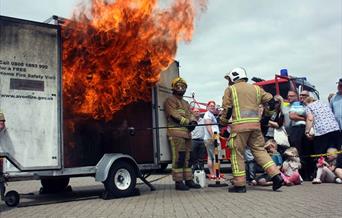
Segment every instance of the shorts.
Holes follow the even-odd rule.
[[[214,140],[212,139],[206,139],[208,140],[204,140],[205,145],[207,152],[208,156],[208,160],[209,159],[212,161],[216,160],[215,159],[215,151],[214,153],[215,149]]]

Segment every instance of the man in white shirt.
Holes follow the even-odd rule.
[[[213,163],[215,159],[214,148],[215,150],[215,142],[214,135],[215,131],[218,135],[219,133],[219,129],[218,125],[209,125],[205,127],[204,141],[207,151],[208,156],[208,160],[207,162],[210,173],[209,178],[212,179],[216,178],[215,173],[215,168]],[[216,103],[213,101],[209,101],[207,105],[207,111],[204,115],[204,123],[207,124],[213,124],[217,123],[217,119],[214,115]],[[216,143],[220,143],[218,138]]]
[[[190,166],[192,166],[193,170],[202,169],[204,169],[204,165],[203,161],[205,156],[205,153],[206,149],[204,143],[204,137],[205,127],[203,126],[196,126],[194,130],[191,132],[192,140],[192,150],[190,158]],[[204,119],[200,116],[200,112],[199,108],[194,108],[193,111],[194,117],[195,117],[198,124],[204,124]]]

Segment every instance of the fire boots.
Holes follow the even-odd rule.
[[[241,193],[246,193],[246,186],[233,186],[228,188],[228,192]]]
[[[197,184],[192,180],[186,180],[185,183],[186,186],[190,188],[196,189],[200,189],[202,187],[198,184]]]
[[[201,188],[202,187],[198,184],[197,184],[192,180],[186,180],[185,183],[182,181],[176,181],[175,184],[175,188],[176,190],[185,191],[189,190],[190,188],[197,189]]]
[[[175,189],[177,190],[184,191],[188,191],[189,189],[190,188],[186,185],[185,185],[183,181],[176,181],[175,184]]]
[[[272,179],[273,183],[272,187],[273,191],[275,191],[281,187],[283,185],[284,181],[280,174],[273,176]]]

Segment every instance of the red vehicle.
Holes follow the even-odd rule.
[[[306,90],[310,92],[310,95],[316,99],[319,99],[319,93],[315,88],[315,86],[311,84],[307,81],[306,77],[297,77],[289,76],[286,69],[282,69],[280,73],[280,75],[275,75],[275,78],[270,80],[265,80],[258,78],[252,77],[252,81],[256,82],[254,84],[258,85],[264,89],[265,91],[270,93],[273,95],[281,95],[286,101],[287,97],[287,94],[289,90],[296,90],[299,94],[301,90]]]
[[[192,99],[190,103],[191,108],[198,108],[202,116],[207,110],[207,104],[205,103],[199,102],[195,99],[194,94],[193,92],[191,97],[189,96],[184,96],[184,97]]]

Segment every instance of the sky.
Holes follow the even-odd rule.
[[[176,58],[180,63],[180,74],[188,83],[187,96],[194,91],[196,100],[203,102],[214,100],[220,105],[224,90],[227,86],[227,81],[223,76],[232,69],[240,66],[245,68],[249,78],[256,77],[271,79],[282,69],[287,69],[290,75],[295,76],[306,77],[316,88],[320,93],[321,99],[326,100],[329,93],[334,93],[337,89],[336,81],[342,77],[342,0],[291,0],[283,1],[261,0],[208,0],[207,10],[196,19],[194,34],[191,43],[180,43],[177,52]],[[44,21],[53,15],[65,17],[70,17],[79,0],[0,0],[0,14],[2,15],[37,21]]]

